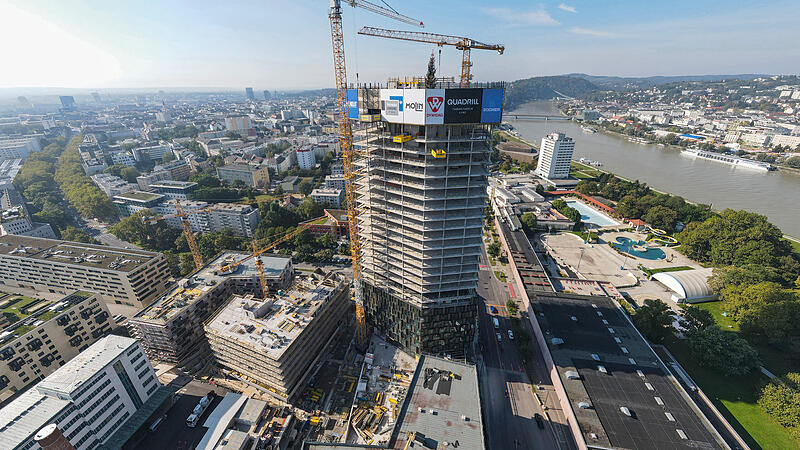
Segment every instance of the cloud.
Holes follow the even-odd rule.
[[[558,5],[559,10],[560,9],[571,13],[577,13],[577,9],[573,6],[570,6],[564,3],[562,3]]]
[[[572,27],[567,30],[571,33],[596,37],[616,37],[617,35],[613,33],[599,30],[596,30],[578,27]]]
[[[488,8],[483,11],[489,15],[512,24],[521,25],[540,25],[555,26],[561,24],[556,20],[542,7],[540,9],[526,12],[519,12],[506,8]]]

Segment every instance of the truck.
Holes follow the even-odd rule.
[[[493,320],[494,325],[495,329],[499,329],[500,326],[499,321],[497,317],[494,317]]]
[[[200,418],[211,403],[214,395],[213,391],[202,397],[194,408],[191,414],[187,418],[186,423],[188,427],[195,428]]]

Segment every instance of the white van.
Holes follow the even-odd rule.
[[[186,421],[187,426],[192,428],[196,427],[197,424],[199,420],[199,416],[193,413],[189,415]]]

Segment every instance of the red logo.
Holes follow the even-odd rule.
[[[432,112],[438,112],[438,111],[441,107],[443,103],[443,97],[440,97],[437,96],[433,97],[427,97],[427,102]]]

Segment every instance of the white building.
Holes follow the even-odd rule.
[[[235,117],[229,117],[225,118],[225,122],[226,130],[231,131],[247,131],[250,127],[250,120],[248,116],[239,116]]]
[[[315,202],[339,208],[344,200],[344,190],[340,189],[317,188],[311,192],[310,196]]]
[[[774,135],[771,140],[771,145],[774,146],[780,145],[785,147],[796,148],[800,145],[800,136],[784,135]]]
[[[92,180],[108,197],[112,197],[130,192],[136,190],[136,185],[125,181],[118,177],[110,174],[102,173],[90,176]]]
[[[2,430],[3,448],[16,449],[37,449],[41,447],[33,440],[36,433],[48,424],[56,424],[68,441],[78,450],[100,447],[111,439],[138,410],[155,410],[166,398],[169,390],[160,383],[139,341],[126,337],[111,335],[98,341],[0,410],[0,430]]]
[[[124,165],[132,167],[136,165],[136,160],[130,152],[119,152],[115,153],[111,153],[111,157],[113,164],[118,165]]]
[[[329,175],[325,177],[325,189],[345,189],[345,180],[343,175]]]
[[[48,223],[40,223],[31,221],[29,215],[24,207],[22,205],[0,211],[0,237],[8,234],[35,237],[55,239],[56,237],[54,232]]]
[[[7,159],[25,159],[29,153],[40,151],[41,150],[39,136],[23,136],[21,137],[4,137],[0,138],[0,162],[1,162]]]
[[[297,162],[301,169],[313,169],[316,164],[316,159],[315,154],[312,148],[305,148],[296,150]]]
[[[570,166],[574,149],[574,140],[561,133],[551,133],[543,138],[541,142],[538,166],[536,170],[536,174],[541,177],[547,179],[564,179],[569,177]]]

